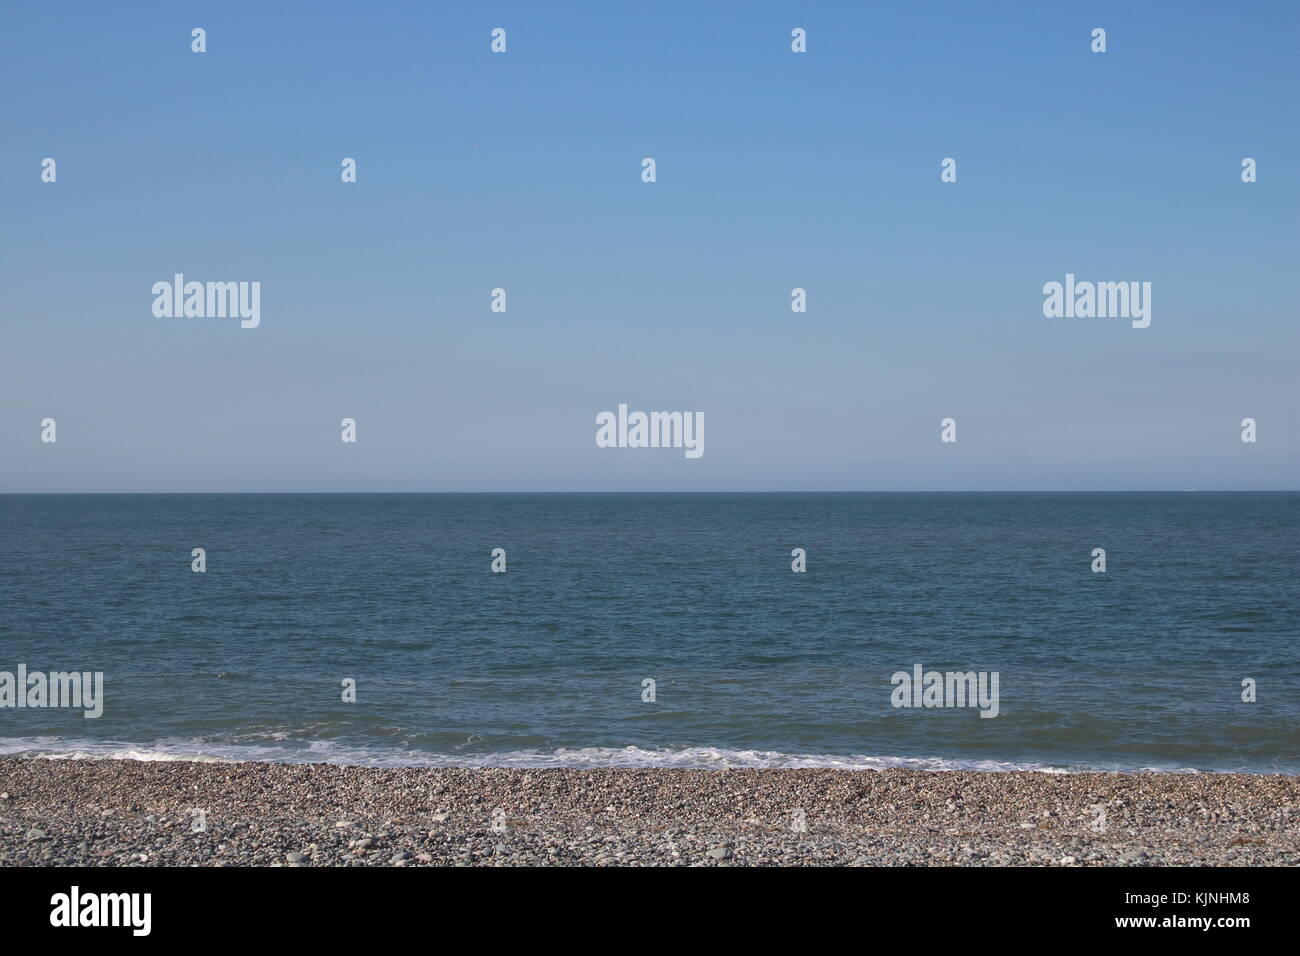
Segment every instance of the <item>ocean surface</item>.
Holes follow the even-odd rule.
[[[102,671],[105,709],[97,720],[70,709],[0,708],[0,753],[309,761],[385,765],[776,767],[1176,770],[1300,773],[1300,497],[1298,493],[967,494],[0,495],[0,671]],[[895,708],[891,674],[923,670],[998,672],[999,715],[986,719],[971,707]],[[791,572],[793,548],[807,549],[807,573]],[[507,573],[490,571],[493,548],[506,549]],[[206,548],[206,572],[191,571],[191,549]],[[1242,702],[1244,678],[1257,681],[1257,701]],[[1106,573],[1090,570],[1097,547],[1106,550]],[[348,678],[356,680],[356,702],[341,699]],[[655,680],[655,701],[643,701],[644,679]]]

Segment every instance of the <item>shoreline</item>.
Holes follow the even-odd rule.
[[[388,768],[325,764],[0,757],[0,866],[751,865],[1063,865],[1067,866],[1300,865],[1300,777],[1229,773],[1075,773],[892,769]],[[200,809],[205,829],[193,831]]]

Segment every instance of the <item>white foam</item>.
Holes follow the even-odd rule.
[[[788,753],[784,752],[703,747],[648,749],[631,746],[619,748],[608,747],[537,749],[481,754],[440,754],[399,749],[352,747],[325,740],[296,745],[279,741],[269,744],[218,744],[197,740],[167,740],[148,745],[106,741],[66,740],[58,738],[0,738],[0,755],[36,757],[48,759],[124,759],[145,761],[268,762],[315,763],[367,766],[475,768],[598,768],[603,767],[709,769],[826,768],[856,770],[904,769],[989,772],[1030,771],[1053,773],[1092,772],[1199,772],[1188,768],[1166,768],[1074,765],[952,758]]]

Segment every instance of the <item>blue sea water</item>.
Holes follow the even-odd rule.
[[[0,496],[0,671],[103,671],[103,717],[87,720],[79,710],[0,708],[0,753],[321,761],[362,764],[933,767],[1300,772],[1300,493],[115,495]],[[970,708],[894,708],[890,676],[919,664],[927,670],[999,672],[999,715],[989,720]],[[792,548],[807,549],[807,573],[791,573]],[[508,572],[490,572],[491,551],[506,549]],[[190,571],[195,547],[207,549],[207,572]],[[1105,574],[1090,570],[1096,547],[1108,553]],[[357,680],[356,702],[341,700],[344,678]],[[1244,678],[1257,681],[1257,701],[1242,702]],[[656,681],[656,701],[642,701],[643,679]]]

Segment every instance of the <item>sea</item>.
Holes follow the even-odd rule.
[[[1300,773],[1300,493],[188,494],[0,495],[0,755],[317,762],[356,765],[490,767],[796,767]],[[89,718],[85,707],[17,706],[19,665],[32,672],[102,673],[102,714]],[[996,715],[949,691],[948,673],[996,676]],[[898,678],[939,674],[930,706]]]

